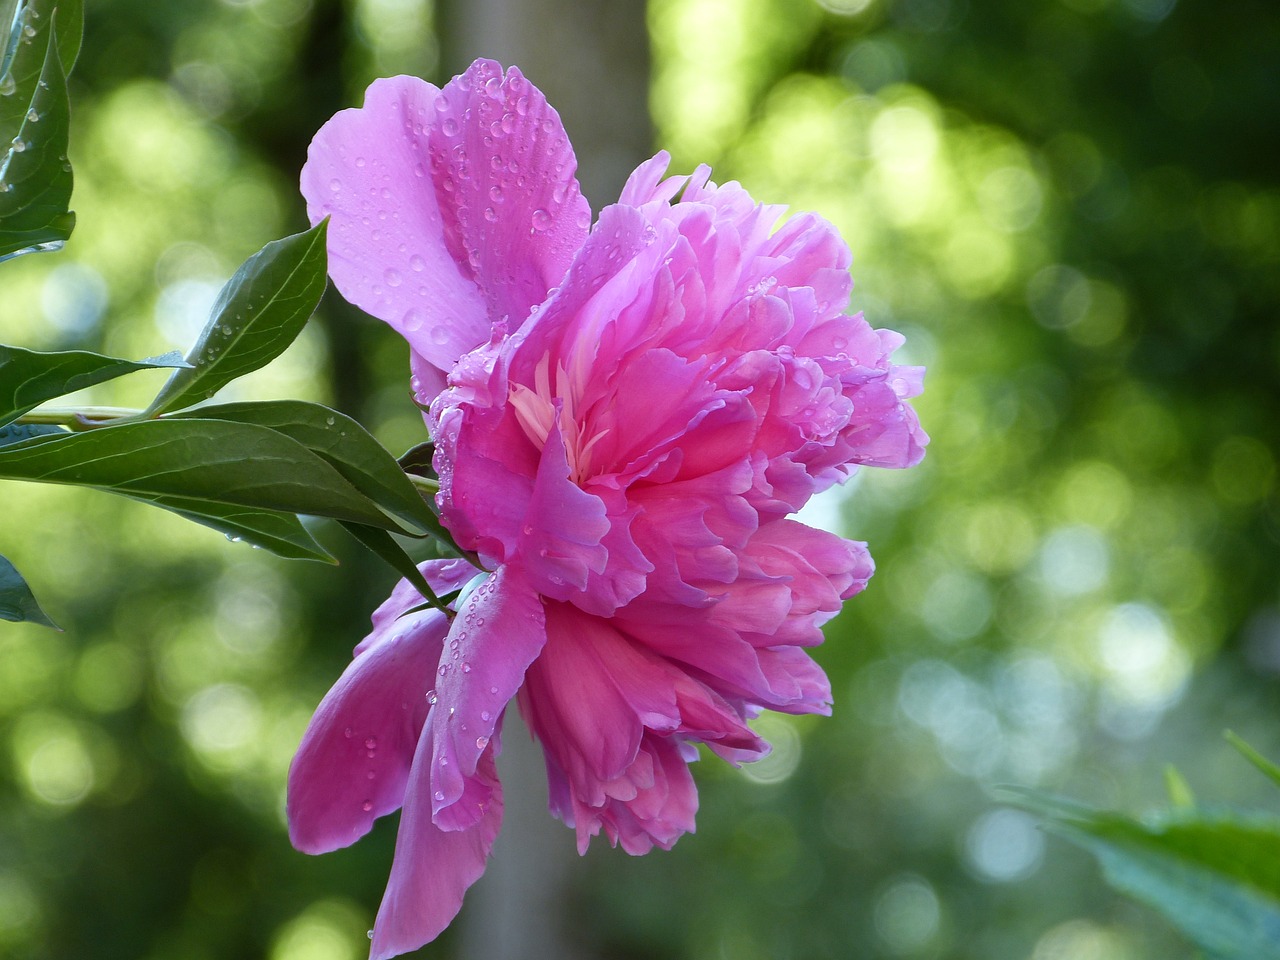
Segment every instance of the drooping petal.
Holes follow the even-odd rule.
[[[429,706],[426,698],[449,625],[444,615],[434,609],[401,616],[424,600],[403,580],[373,616],[373,631],[357,648],[355,658],[322,701],[304,735],[289,772],[287,809],[291,842],[300,850],[310,853],[327,852],[350,844],[369,831],[373,820],[401,807],[411,759]],[[475,570],[463,561],[432,561],[422,565],[422,572],[441,594],[458,588]]]
[[[520,687],[530,663],[538,657],[547,639],[542,601],[520,566],[508,563],[478,586],[465,600],[449,632],[436,677],[437,702],[432,713],[433,741],[429,768],[431,783],[430,800],[435,824],[445,830],[466,829],[484,812],[468,797],[468,790],[476,787],[477,763],[492,739],[501,712]]]
[[[384,960],[419,948],[437,937],[459,912],[465,891],[480,877],[501,824],[504,803],[494,760],[498,744],[496,733],[479,758],[473,776],[484,791],[484,801],[475,823],[469,829],[446,831],[432,823],[432,800],[429,774],[434,736],[430,720],[421,735],[399,827],[391,873],[373,930],[370,960]]]

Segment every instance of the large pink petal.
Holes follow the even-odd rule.
[[[323,126],[312,141],[300,180],[312,223],[329,216],[328,241],[329,273],[340,292],[352,303],[393,326],[428,364],[447,372],[459,356],[487,339],[490,325],[487,307],[467,265],[456,260],[444,243],[446,209],[442,209],[431,177],[427,126],[433,122],[440,90],[425,81],[404,76],[376,81],[368,89],[363,108],[340,111]]]
[[[301,177],[312,223],[329,216],[330,273],[343,296],[405,335],[418,358],[446,373],[460,356],[487,340],[491,324],[507,318],[513,330],[562,278],[574,253],[588,234],[591,213],[575,179],[576,161],[560,120],[540,92],[513,67],[505,77],[496,62],[479,60],[442,90],[410,76],[378,80],[367,90],[364,107],[338,112],[315,136]]]
[[[429,707],[427,696],[449,624],[440,612],[432,610],[400,616],[424,600],[403,580],[373,616],[374,630],[357,648],[354,660],[322,701],[304,735],[289,772],[287,809],[291,842],[306,853],[327,852],[350,844],[369,831],[374,819],[401,807],[411,759]],[[463,561],[434,561],[421,565],[433,588],[443,593],[460,587],[476,571]]]
[[[437,672],[436,687],[437,702],[432,715],[431,800],[434,822],[444,830],[459,830],[471,826],[483,812],[473,801],[478,762],[494,734],[500,714],[522,683],[527,669],[543,649],[546,639],[543,603],[519,566],[507,563],[482,583],[465,599],[449,633]]]
[[[423,731],[414,760],[414,774],[408,788],[398,832],[391,874],[374,926],[370,955],[371,960],[382,960],[415,950],[434,939],[448,926],[460,908],[465,891],[482,875],[488,856],[501,825],[503,800],[494,760],[497,749],[497,739],[479,756],[474,776],[483,789],[484,801],[475,824],[466,830],[444,831],[432,823],[432,802],[429,770],[432,753],[433,734],[431,721]]]
[[[445,217],[445,241],[454,258],[467,266],[484,296],[491,320],[508,319],[513,331],[562,279],[572,258],[589,233],[590,209],[575,179],[576,160],[558,115],[539,91],[513,66],[504,75],[500,65],[490,60],[476,60],[467,71],[443,88],[430,129],[432,175],[442,207],[452,214]]]

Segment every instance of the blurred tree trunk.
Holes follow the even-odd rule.
[[[561,116],[579,161],[578,181],[594,210],[615,201],[629,172],[652,152],[652,133],[648,112],[649,55],[644,3],[639,0],[443,0],[438,7],[442,49],[441,72],[445,78],[461,72],[477,57],[492,58],[507,66],[514,64],[542,91]]]
[[[507,66],[514,64],[542,91],[561,116],[579,162],[578,180],[594,211],[616,199],[629,172],[651,153],[651,129],[647,105],[649,69],[645,3],[631,0],[446,0],[439,5],[443,78],[463,71],[476,57],[489,57]],[[518,957],[522,960],[570,960],[584,954],[566,935],[566,876],[576,862],[574,833],[550,817],[546,808],[547,789],[541,755],[512,710],[508,715],[500,762],[506,806],[505,823],[486,873],[468,895],[462,918],[461,957],[471,960]]]

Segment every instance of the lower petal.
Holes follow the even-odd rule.
[[[420,739],[399,828],[390,878],[375,922],[370,953],[371,960],[384,960],[415,950],[434,939],[446,928],[459,911],[465,891],[483,874],[487,858],[500,828],[503,810],[502,793],[495,766],[496,740],[479,758],[474,777],[485,790],[486,801],[477,821],[466,830],[443,831],[433,823],[429,768],[432,752],[432,724],[429,720]]]

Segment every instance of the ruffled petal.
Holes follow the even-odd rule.
[[[431,789],[429,773],[434,737],[430,720],[421,735],[399,827],[391,873],[373,930],[370,960],[382,960],[415,950],[434,939],[445,929],[460,909],[465,891],[481,876],[501,824],[503,809],[502,794],[494,760],[497,748],[497,735],[478,759],[473,776],[485,796],[476,821],[468,830],[444,831],[433,823]]]
[[[374,819],[400,808],[413,752],[429,708],[426,698],[449,625],[444,615],[434,609],[401,616],[424,601],[407,581],[400,581],[389,599],[373,614],[373,632],[357,647],[355,658],[318,707],[289,770],[287,808],[290,838],[296,848],[307,853],[327,852],[350,844],[369,831]],[[442,593],[457,589],[475,570],[463,561],[430,561],[420,568],[434,588]]]

